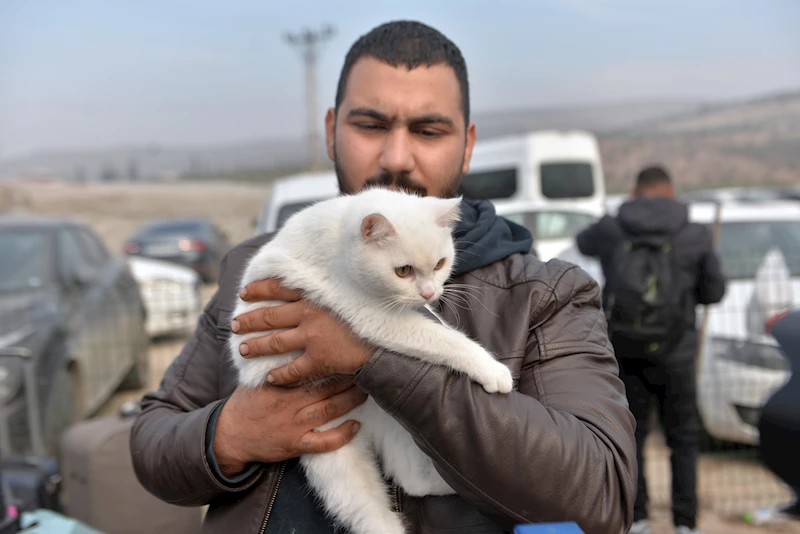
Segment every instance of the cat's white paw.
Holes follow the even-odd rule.
[[[371,534],[375,533],[392,534],[407,534],[407,530],[404,525],[400,514],[386,510],[386,511],[378,516],[370,518],[370,520],[360,524],[352,529],[360,534]]]
[[[493,361],[487,368],[482,378],[479,382],[484,388],[486,392],[491,393],[499,392],[500,393],[510,393],[513,387],[513,380],[511,372],[507,366],[498,361]]]

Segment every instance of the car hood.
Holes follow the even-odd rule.
[[[155,279],[169,279],[184,283],[193,284],[199,280],[197,273],[190,269],[182,266],[163,261],[155,260],[148,258],[133,256],[129,256],[127,259],[132,274],[137,281]]]
[[[562,254],[567,254],[569,249],[574,242],[574,238],[572,237],[564,238],[540,240],[535,241],[534,248],[536,249],[537,255],[542,262],[546,262],[554,258],[560,258]]]

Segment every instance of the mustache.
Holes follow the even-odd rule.
[[[404,191],[422,196],[428,196],[428,192],[426,187],[413,181],[408,173],[394,173],[386,171],[379,175],[368,179],[365,183],[365,186],[377,186],[386,187],[393,186]]]

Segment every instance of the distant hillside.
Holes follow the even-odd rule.
[[[703,108],[703,104],[696,102],[647,102],[643,103],[613,104],[587,106],[562,107],[500,111],[494,112],[476,112],[473,119],[476,125],[479,140],[502,136],[517,134],[536,129],[582,129],[592,131],[598,134],[603,134],[627,130],[641,125],[679,115],[690,114]]]
[[[723,186],[770,184],[800,184],[800,92],[739,103],[705,108],[695,113],[682,114],[666,120],[657,121],[619,133],[599,136],[609,190],[624,191],[642,165],[661,162],[669,168],[681,188],[688,189]]]
[[[38,153],[30,156],[0,162],[0,180],[19,177],[42,178],[54,177],[70,181],[143,181],[160,180],[174,176],[231,175],[244,173],[255,169],[259,170],[295,167],[305,163],[307,159],[305,143],[302,139],[255,142],[235,145],[178,147],[151,145],[80,151],[55,151]]]
[[[800,96],[799,92],[723,104],[692,102],[659,102],[516,110],[474,113],[480,140],[538,129],[586,129],[594,132],[599,138],[610,192],[626,191],[636,173],[644,164],[665,163],[682,189],[721,186],[800,183]],[[14,160],[0,161],[0,179],[51,178],[73,181],[144,181],[186,177],[205,179],[259,180],[301,169],[308,162],[303,138],[206,147],[123,147],[112,150],[76,151],[52,151]],[[327,155],[320,146],[320,162],[327,166]]]
[[[230,177],[247,180],[253,176],[253,171],[295,169],[306,164],[308,160],[305,139],[269,140],[233,145],[180,147],[152,145],[77,151],[48,151],[10,160],[0,160],[0,180],[12,178],[57,178],[73,181],[121,180],[146,181],[177,175],[200,177]],[[480,139],[544,128],[580,128],[600,132],[611,132],[637,125],[644,121],[667,117],[700,108],[698,103],[653,102],[649,103],[622,104],[489,112],[476,111],[473,118],[477,125]],[[324,145],[320,147],[320,163],[327,164],[328,160]]]

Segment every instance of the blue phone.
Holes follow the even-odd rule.
[[[536,524],[527,524],[517,525],[514,530],[514,534],[585,534],[575,522],[559,522],[558,523]]]

